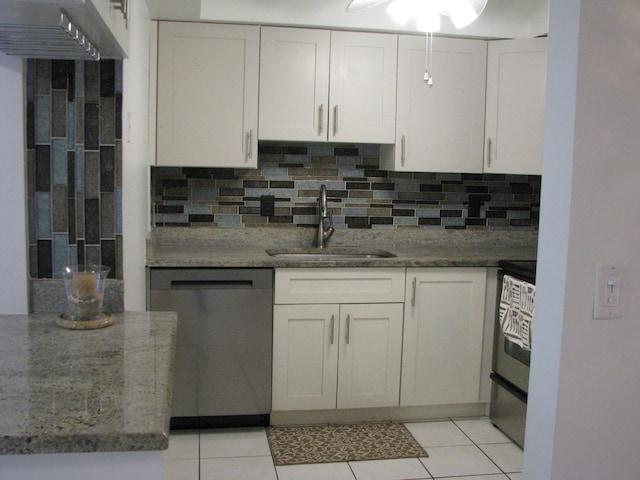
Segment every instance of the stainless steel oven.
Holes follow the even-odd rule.
[[[490,411],[490,421],[523,449],[524,441],[531,351],[524,349],[505,337],[500,321],[499,310],[504,275],[509,275],[519,280],[535,285],[536,261],[503,261],[498,265],[501,267],[498,273],[498,285],[493,357],[491,377],[492,381],[492,389]]]

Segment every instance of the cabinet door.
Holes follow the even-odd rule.
[[[424,37],[401,35],[399,39],[396,148],[391,157],[382,160],[382,167],[390,170],[411,171],[482,173],[483,166],[484,122],[486,67],[486,42],[478,40],[435,38],[433,44],[432,70],[435,83],[430,87],[423,80],[426,67],[426,43]]]
[[[275,305],[274,311],[273,354],[273,387],[272,406],[273,410],[289,410],[332,409],[336,408],[339,309],[338,305]]]
[[[486,143],[485,173],[541,174],[542,166],[544,110],[546,85],[547,43],[546,37],[537,39],[494,41],[488,42],[486,114]]]
[[[157,165],[256,168],[257,163],[258,80],[259,76],[259,27],[171,22],[159,22],[157,129]]]
[[[261,34],[259,132],[260,139],[303,141],[326,141],[327,137],[329,78],[329,56],[330,32],[326,30],[268,27],[262,27]]]
[[[479,398],[480,378],[482,356],[486,270],[482,268],[444,268],[422,269],[407,269],[407,296],[405,312],[402,369],[401,406],[456,404],[477,402]]]
[[[393,143],[395,139],[395,111],[397,56],[397,36],[389,34],[350,32],[331,32],[330,101],[329,117],[330,121],[329,141],[341,141],[371,143]]]
[[[337,408],[357,408],[398,406],[399,402],[400,372],[401,365],[403,304],[363,304],[359,305],[340,305],[340,343]]]

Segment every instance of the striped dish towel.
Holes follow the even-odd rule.
[[[515,343],[526,350],[531,350],[532,330],[532,320],[534,311],[535,299],[535,285],[515,278],[509,275],[504,275],[499,310],[501,326],[506,338]]]

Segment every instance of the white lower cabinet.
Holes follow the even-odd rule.
[[[322,409],[336,408],[338,349],[334,336],[335,323],[339,317],[339,305],[275,305],[274,310],[272,396],[273,410]]]
[[[398,406],[399,400],[403,304],[347,305],[276,305],[274,312],[273,410],[296,410]]]
[[[399,402],[402,342],[403,304],[366,304],[340,305],[338,384],[337,408],[377,407],[398,406]]]
[[[495,292],[487,293],[487,268],[468,267],[434,268],[276,269],[273,344],[272,406],[275,412],[311,411],[385,407],[395,407],[395,415],[404,407],[419,407],[426,416],[446,412],[474,412],[486,402],[486,387],[491,345],[486,331],[493,323],[493,315],[485,310],[485,302],[494,300]]]
[[[481,371],[483,348],[483,335],[485,316],[485,294],[487,273],[485,268],[407,268],[406,289],[407,294],[404,323],[402,375],[400,406],[447,405],[479,402],[480,398]]]
[[[273,391],[272,400],[273,410],[316,410],[399,406],[399,400],[403,323],[404,269],[277,269],[276,274],[276,304],[274,308]],[[308,303],[278,304],[283,301],[296,302],[300,294],[291,291],[290,284],[311,286],[304,297]],[[327,303],[331,290],[340,290],[339,298],[350,297],[353,303]],[[370,289],[374,289],[380,303],[370,302],[371,293]],[[359,303],[363,298],[367,298],[366,303]]]

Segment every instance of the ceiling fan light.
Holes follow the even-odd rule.
[[[387,7],[386,12],[394,21],[403,26],[406,24],[412,15],[412,2],[409,0],[395,0]]]
[[[478,15],[474,9],[471,4],[464,0],[457,0],[451,4],[450,15],[455,27],[459,29],[464,27],[468,25],[477,19]]]
[[[418,30],[426,32],[436,32],[440,30],[440,15],[450,16],[455,27],[459,29],[464,27],[475,21],[483,10],[488,0],[393,0],[386,9],[386,13],[397,23],[403,26],[413,17],[416,21]],[[377,5],[382,0],[351,0],[350,7],[357,3],[370,2]]]
[[[423,10],[416,15],[416,26],[417,30],[424,32],[437,32],[441,29],[440,20],[440,16],[438,12],[434,11]]]

